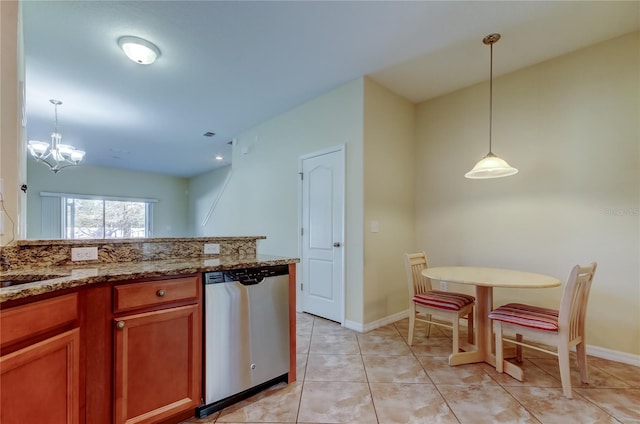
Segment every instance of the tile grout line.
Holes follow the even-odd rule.
[[[430,382],[433,384],[434,388],[441,398],[455,419],[460,423],[462,423],[451,407],[445,396],[442,393],[435,382],[431,377],[420,360],[418,358],[415,352],[408,343],[408,340],[403,337],[404,342],[409,348],[413,356],[416,360],[425,373]],[[399,333],[399,331],[397,328],[394,322],[394,326]]]
[[[308,365],[311,346],[311,340],[313,336],[313,332],[315,325],[316,318],[312,316],[311,331],[310,330],[309,343],[306,353],[306,358],[304,370],[304,376],[301,383],[300,393],[300,397],[298,401],[298,406],[296,414],[296,423],[300,422],[299,421],[302,402],[302,398],[304,391],[305,382],[307,377],[307,369]],[[296,365],[297,367],[297,360]],[[296,336],[297,338],[297,333]]]
[[[361,360],[366,381],[374,412],[374,414],[376,418],[376,424],[380,422],[377,409],[375,405],[375,401],[373,395],[366,367],[364,363],[364,361],[360,344],[360,340],[357,336],[359,336],[356,334],[356,340],[358,344],[358,348],[360,356],[360,360]]]

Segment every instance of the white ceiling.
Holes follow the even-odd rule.
[[[223,154],[227,165],[232,155],[228,142],[243,131],[364,74],[416,103],[488,79],[489,50],[480,40],[489,33],[500,32],[503,39],[494,46],[494,75],[500,75],[598,42],[640,29],[640,2],[542,1],[487,2],[483,1],[290,1],[28,1],[22,3],[26,75],[27,138],[48,141],[53,125],[53,108],[48,99],[60,99],[59,122],[64,142],[86,150],[86,164],[159,172],[179,176],[193,176],[221,165],[213,156]],[[122,35],[140,36],[156,44],[162,52],[156,63],[147,67],[130,62],[116,44]],[[217,133],[212,139],[202,136],[207,130]]]

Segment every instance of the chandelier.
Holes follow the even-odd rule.
[[[483,43],[490,46],[491,51],[490,60],[490,82],[489,86],[490,90],[489,103],[489,151],[486,156],[475,165],[472,170],[465,174],[465,178],[476,179],[484,179],[505,177],[516,174],[518,170],[510,166],[506,161],[495,155],[492,151],[492,95],[493,91],[492,87],[493,81],[493,45],[501,38],[500,34],[494,33],[483,38]]]
[[[58,114],[57,107],[63,103],[59,100],[51,99],[50,102],[54,105],[55,115],[54,130],[51,134],[51,144],[42,141],[32,140],[28,141],[28,147],[31,154],[37,161],[43,163],[48,166],[53,173],[57,173],[61,170],[67,167],[78,165],[85,155],[85,151],[78,150],[73,146],[61,143],[62,136],[58,129]]]

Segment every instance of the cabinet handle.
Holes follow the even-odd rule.
[[[164,297],[166,293],[165,294],[165,290],[161,289],[156,292],[156,293],[158,297]]]
[[[125,321],[118,321],[116,325],[118,329],[122,329],[124,328],[126,324]]]

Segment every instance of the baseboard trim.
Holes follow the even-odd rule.
[[[609,349],[597,346],[589,345],[587,343],[586,350],[588,355],[594,356],[599,358],[611,360],[617,362],[623,363],[640,367],[640,355],[633,354]]]
[[[345,320],[344,327],[363,333],[373,330],[377,328],[382,327],[400,320],[408,317],[408,309],[397,313],[375,321],[365,324],[360,323],[355,321]]]
[[[358,322],[347,320],[345,320],[343,324],[344,327],[361,333],[364,333],[364,328],[362,324]]]
[[[586,349],[588,355],[617,362],[636,366],[640,366],[640,355],[623,352],[601,347],[592,345],[587,345]],[[386,317],[366,324],[364,324],[354,321],[345,320],[344,327],[363,333],[382,327],[408,317],[409,312],[408,309]],[[460,323],[463,327],[466,323],[466,320]]]

